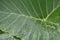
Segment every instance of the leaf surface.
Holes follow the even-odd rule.
[[[60,0],[0,0],[0,31],[1,29],[0,34],[0,40],[60,40]]]

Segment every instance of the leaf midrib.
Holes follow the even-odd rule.
[[[44,22],[45,23],[49,23],[51,25],[52,24],[53,26],[53,24],[57,26],[60,24],[56,23],[50,21],[46,19],[47,17],[43,19],[34,17],[32,16],[28,16],[23,14],[19,15],[21,14],[11,13],[9,14],[11,14],[19,16],[21,16],[32,19],[38,21]],[[0,11],[0,12],[8,14],[10,12],[6,12]]]

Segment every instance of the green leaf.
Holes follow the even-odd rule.
[[[0,0],[0,40],[60,40],[60,0]]]

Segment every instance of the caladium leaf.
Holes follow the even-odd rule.
[[[60,40],[60,0],[0,0],[0,40]]]

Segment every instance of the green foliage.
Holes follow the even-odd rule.
[[[0,0],[0,40],[60,40],[60,0]]]

